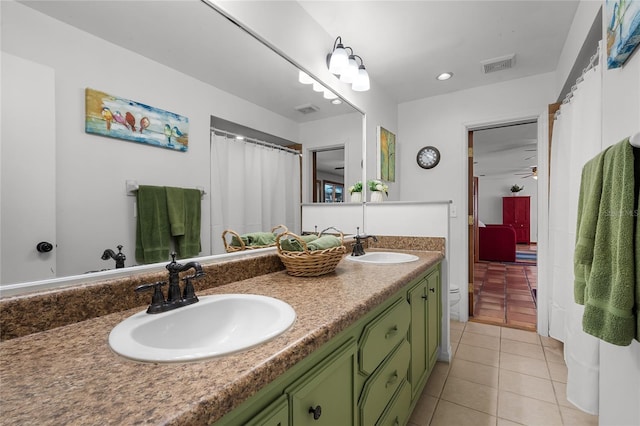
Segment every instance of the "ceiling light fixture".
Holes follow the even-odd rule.
[[[436,79],[440,81],[444,81],[450,79],[454,74],[451,72],[443,72],[436,77]]]
[[[332,52],[328,54],[326,60],[329,71],[340,78],[341,82],[352,84],[353,91],[368,91],[370,88],[370,80],[362,59],[360,56],[356,55],[351,47],[344,47],[340,35],[335,40]],[[348,48],[352,54],[346,53]],[[356,59],[361,60],[359,65]]]

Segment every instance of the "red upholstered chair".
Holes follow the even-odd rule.
[[[479,227],[479,260],[506,262],[515,262],[516,258],[516,233],[514,228],[510,225],[486,225],[486,227]]]

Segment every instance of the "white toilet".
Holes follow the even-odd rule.
[[[450,315],[450,319],[454,320],[459,321],[459,307],[457,306],[460,302],[461,296],[459,287],[455,284],[450,283],[449,294],[449,303],[450,307],[449,311]]]

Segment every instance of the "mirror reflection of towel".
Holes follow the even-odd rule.
[[[169,220],[167,211],[166,194],[164,187],[149,186],[140,186],[137,193],[137,206],[136,251],[135,256],[137,261],[144,264],[168,261],[170,246]]]
[[[180,258],[188,258],[198,256],[201,250],[201,192],[197,189],[182,189],[183,194],[184,230],[182,235],[176,236],[176,248]]]
[[[183,188],[169,187],[165,187],[166,194],[167,210],[170,224],[171,234],[173,236],[181,236],[185,234],[186,207],[185,204],[185,191]]]

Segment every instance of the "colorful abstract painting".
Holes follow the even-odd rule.
[[[640,0],[607,0],[605,5],[606,11],[607,39],[607,66],[609,69],[621,67],[640,43]]]
[[[395,182],[395,168],[396,146],[396,135],[380,126],[378,128],[378,160],[380,172],[378,178],[384,181],[391,182]]]
[[[108,94],[93,89],[87,88],[85,92],[86,109],[85,132],[120,139],[137,142],[184,152],[188,150],[188,141],[189,121],[187,117]]]

